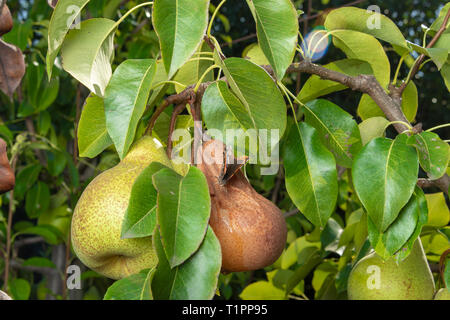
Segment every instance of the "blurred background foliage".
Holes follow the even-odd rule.
[[[45,0],[12,0],[6,1],[15,19],[14,30],[2,37],[4,41],[18,46],[24,53],[27,67],[25,76],[12,101],[0,92],[0,135],[17,156],[14,198],[11,204],[11,192],[0,196],[0,254],[5,254],[8,214],[13,212],[11,268],[9,280],[9,292],[16,299],[101,299],[112,281],[86,269],[67,247],[71,214],[81,192],[94,176],[117,163],[118,157],[112,148],[93,159],[78,158],[76,151],[76,121],[88,92],[56,64],[53,78],[49,83],[45,70],[45,57],[47,49],[47,28],[52,10]],[[357,208],[357,199],[348,193],[345,178],[341,181],[338,207],[325,231],[316,230],[301,214],[289,217],[288,249],[274,265],[260,271],[221,275],[218,299],[283,297],[286,286],[292,286],[291,298],[345,298],[346,278],[350,270],[351,252],[343,252],[343,248],[338,249],[348,216]],[[244,56],[251,44],[256,42],[254,22],[245,0],[228,0],[222,8],[213,29],[214,35],[222,41],[225,56]],[[371,1],[349,2],[363,9],[375,4],[395,22],[408,40],[420,44],[423,36],[421,25],[431,25],[444,3],[438,0]],[[116,55],[113,68],[128,58],[157,58],[159,53],[158,39],[151,26],[150,8],[134,12],[121,26],[116,37]],[[434,64],[426,64],[414,80],[419,92],[419,110],[415,122],[422,122],[424,128],[450,122],[449,94]],[[247,174],[256,190],[276,203],[284,211],[289,213],[294,208],[281,183],[281,173],[273,176],[258,176],[256,168],[248,165]],[[300,18],[300,29],[304,36],[316,26],[322,24],[328,11],[349,3],[341,0],[294,1],[296,8],[306,13]],[[104,17],[117,20],[126,10],[136,5],[140,1],[114,0],[91,0],[81,18]],[[355,116],[360,94],[348,91],[328,95],[329,99]],[[69,290],[63,285],[65,278],[63,271],[68,264],[79,264],[82,268],[82,290]],[[430,260],[436,262],[439,255],[449,245],[445,238],[433,237],[424,242]],[[307,246],[314,248],[326,248],[330,254],[312,260],[309,265],[302,264],[298,253]],[[323,64],[343,58],[344,54],[332,46],[325,56],[316,63]],[[292,91],[298,90],[309,76],[302,74],[299,79],[293,74],[285,81]],[[4,286],[4,259],[0,255],[0,288]],[[392,69],[397,66],[399,58],[394,52],[388,51]],[[297,283],[287,281],[294,273],[299,275]],[[406,77],[408,70],[403,64],[400,77]],[[449,130],[440,132],[443,138],[450,137]],[[220,2],[212,0],[211,11]],[[308,250],[311,255],[317,254],[317,250]],[[352,236],[359,233],[353,229]]]

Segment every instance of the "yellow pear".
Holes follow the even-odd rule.
[[[384,260],[374,252],[370,254],[359,261],[352,270],[349,277],[347,291],[349,300],[432,300],[434,295],[435,287],[433,277],[429,267],[427,261],[420,239],[416,240],[409,256],[398,264],[394,257]]]
[[[450,300],[450,289],[446,288],[441,288],[435,295],[434,300]]]
[[[79,258],[86,266],[107,277],[114,279],[119,279],[138,272],[143,269],[154,267],[157,263],[157,257],[152,245],[151,237],[127,239],[121,239],[121,226],[128,204],[133,183],[143,170],[152,162],[159,162],[167,166],[172,167],[163,147],[157,139],[145,135],[133,145],[125,158],[114,167],[101,173],[86,187],[77,204],[73,215],[71,231],[73,248]]]

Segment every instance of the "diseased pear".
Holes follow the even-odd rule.
[[[434,300],[450,300],[450,289],[446,288],[441,288],[440,291],[439,289],[435,295]]]
[[[159,162],[171,168],[171,164],[163,147],[158,140],[145,135],[134,144],[125,158],[114,167],[100,174],[86,187],[77,204],[73,215],[71,231],[73,248],[79,258],[86,266],[107,277],[114,279],[119,279],[138,272],[143,269],[154,267],[157,263],[157,257],[152,245],[152,237],[125,239],[121,239],[121,227],[130,196],[133,183],[142,171],[152,162]]]
[[[397,264],[394,256],[385,261],[375,253],[370,254],[359,261],[352,270],[349,277],[347,291],[349,300],[432,300],[434,295],[435,287],[433,277],[429,267],[427,261],[420,239],[417,239],[408,257]]]
[[[3,10],[1,11],[0,18],[0,36],[1,36],[11,31],[11,30],[13,26],[13,22],[11,14],[9,9],[7,5],[6,4],[3,6]]]
[[[211,140],[203,143],[202,163],[197,165],[207,177],[211,198],[211,211],[210,224],[216,235],[221,245],[222,257],[222,270],[226,272],[236,272],[261,269],[275,262],[282,252],[285,246],[287,234],[287,227],[282,213],[273,203],[256,192],[240,169],[223,185],[218,181],[224,166],[216,161],[223,157],[224,144],[216,140]]]
[[[0,138],[0,194],[4,193],[13,189],[15,184],[15,178],[14,173],[11,167],[10,166],[9,161],[7,156],[6,143],[4,140]]]

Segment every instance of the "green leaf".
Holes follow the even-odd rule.
[[[252,43],[243,50],[242,57],[248,60],[249,60],[255,64],[260,65],[266,65],[270,64],[261,48],[258,44],[259,43]]]
[[[433,36],[439,30],[442,25],[442,24],[447,13],[450,8],[450,2],[447,2],[441,9],[437,18],[432,24],[429,29],[434,32],[428,32]]]
[[[16,198],[21,199],[24,197],[26,191],[35,183],[42,168],[41,164],[30,164],[23,168],[24,169],[19,170],[16,176],[16,181],[14,189]]]
[[[302,88],[297,97],[301,102],[305,103],[314,99],[334,92],[343,90],[348,87],[335,81],[321,79],[318,75],[311,75]],[[342,59],[323,66],[325,68],[352,76],[357,76],[361,74],[373,74],[370,64],[365,61],[354,59]]]
[[[48,77],[51,78],[54,61],[72,24],[85,6],[90,0],[67,0],[63,1],[58,1],[54,9],[48,28],[48,48],[46,60]]]
[[[55,227],[47,225],[39,225],[41,226],[37,226],[29,227],[25,229],[20,231],[17,235],[22,234],[31,234],[41,236],[45,239],[46,242],[52,245],[56,245],[60,242],[59,231]]]
[[[296,240],[289,244],[288,248],[284,251],[281,257],[281,268],[283,269],[287,269],[291,266],[297,262],[299,253],[305,248],[310,246],[314,246],[318,248],[320,248],[320,242],[309,242],[304,236],[296,239]]]
[[[200,300],[211,299],[215,293],[222,262],[220,244],[211,228],[208,226],[205,238],[200,247],[195,254],[182,264],[172,269],[165,254],[158,228],[155,228],[155,232],[153,236],[154,245],[159,259],[159,263],[152,282],[152,290],[154,298],[158,300],[164,299],[177,300]]]
[[[111,67],[110,63],[114,54],[114,46],[113,41],[116,24],[113,20],[99,18],[86,20],[81,22],[78,29],[72,29],[67,35],[61,49],[62,64],[63,68],[75,78],[97,95],[103,97],[105,89],[111,77]]]
[[[121,159],[125,157],[134,139],[137,126],[139,121],[145,110],[150,91],[151,84],[156,70],[155,61],[151,59],[133,60],[129,59],[120,64],[114,72],[110,82],[105,91],[104,106],[105,104],[106,126],[109,134]]]
[[[416,87],[413,81],[410,81],[406,87],[402,94],[402,104],[401,108],[406,117],[410,122],[414,122],[418,107],[418,92]],[[372,99],[371,97],[366,94],[363,94],[360,101],[358,106],[357,113],[360,118],[364,120],[373,117],[385,116],[383,112],[379,107]]]
[[[380,233],[369,216],[368,221],[368,228],[369,238],[378,255],[387,259],[402,248],[411,237],[416,229],[419,222],[419,217],[422,215],[427,215],[427,210],[426,201],[423,193],[414,192],[407,204],[403,207],[395,220],[383,233]]]
[[[182,66],[176,74],[173,80],[178,82],[186,86],[194,85],[198,82],[205,71],[212,65],[213,65],[213,61],[207,60],[194,60],[186,63]],[[204,42],[197,51],[198,53],[203,52],[212,52],[211,48]],[[213,81],[214,74],[212,70],[203,78],[203,82]],[[177,93],[182,92],[185,88],[176,84],[175,83],[175,88]],[[195,56],[196,59],[201,56]]]
[[[438,227],[436,228],[445,227],[449,223],[450,219],[450,212],[445,200],[444,194],[441,192],[439,193],[427,194],[425,195],[427,203],[428,209],[428,218],[427,223],[426,221],[427,226]]]
[[[152,236],[156,223],[157,192],[152,183],[152,176],[161,169],[167,167],[157,162],[153,162],[146,168],[142,172],[135,181],[133,185],[126,213],[122,223],[121,238],[134,238]]]
[[[258,155],[253,153],[259,149],[266,150],[270,150],[274,147],[269,139],[264,139],[258,135],[259,130],[263,130],[267,129],[267,120],[277,116],[277,110],[263,110],[260,105],[254,104],[250,105],[248,110],[241,101],[233,94],[224,81],[218,81],[208,86],[204,94],[202,101],[202,114],[207,128],[219,130],[224,138],[225,142],[233,144],[232,146],[236,147],[237,151],[245,154],[247,150],[256,159]],[[230,129],[239,130],[243,130],[243,135],[249,139],[249,144],[239,143],[239,141],[235,141],[234,136],[229,136]],[[257,115],[261,113],[269,113],[274,111],[272,115],[268,115],[263,119]],[[247,146],[258,146],[258,148],[252,149]]]
[[[419,215],[415,230],[401,250],[397,251],[396,257],[397,261],[401,261],[405,259],[410,253],[416,240],[420,235],[422,231],[423,226],[427,223],[428,217],[429,212],[427,206],[424,193],[418,186],[416,186],[412,197],[414,197],[419,205]]]
[[[286,189],[293,202],[306,217],[310,221],[317,226],[324,227],[335,208],[338,190],[336,164],[333,156],[321,142],[318,132],[312,127],[305,123],[299,123],[297,127],[292,128],[285,143],[283,153],[285,171]]]
[[[128,276],[113,283],[107,290],[104,297],[104,300],[152,300],[153,298],[151,290],[151,280],[155,270],[153,267],[152,269]]]
[[[303,280],[322,260],[320,256],[320,252],[318,248],[314,247],[305,247],[299,254],[298,259],[300,266],[296,269],[294,274],[290,278],[287,284],[286,292],[290,292],[297,286],[299,282]]]
[[[13,25],[13,29],[8,33],[2,36],[3,40],[8,43],[17,46],[21,51],[25,50],[33,34],[33,29],[32,31],[33,23],[33,19],[28,19],[23,22],[14,19]]]
[[[103,99],[92,93],[86,100],[85,104],[82,111],[78,127],[78,145],[80,157],[85,157],[94,158],[113,143],[107,131],[106,124],[106,120]]]
[[[185,177],[168,168],[162,169],[153,175],[153,184],[158,192],[157,201],[157,215],[158,223],[162,237],[162,242],[171,268],[178,266],[188,259],[199,247],[205,236],[210,214],[210,199],[208,185],[205,177],[201,171],[192,165]]]
[[[33,62],[28,65],[27,68],[25,78],[25,85],[27,92],[27,99],[29,103],[33,108],[33,113],[39,112],[44,110],[48,108],[56,99],[58,94],[59,88],[59,77],[54,77],[49,81],[45,73],[45,69],[44,65]]]
[[[376,78],[382,87],[386,88],[390,80],[390,64],[382,45],[372,35],[350,30],[333,30],[333,41],[334,45],[343,51],[349,59],[357,59],[365,61],[370,64]]]
[[[286,295],[284,291],[276,287],[268,281],[258,281],[253,283],[244,288],[244,289],[240,295],[241,300],[286,300]]]
[[[40,257],[33,257],[26,260],[21,264],[24,266],[33,266],[38,267],[55,268],[56,270],[56,265],[50,260],[46,258]]]
[[[152,19],[154,28],[158,35],[160,43],[162,57],[168,77],[171,78],[175,73],[189,58],[196,50],[201,43],[207,27],[208,21],[208,10],[209,0],[203,0],[192,1],[188,0],[160,0],[154,2]]]
[[[277,129],[279,134],[279,138],[282,137],[286,127],[286,107],[284,99],[275,83],[268,73],[262,68],[247,60],[240,58],[229,58],[221,62],[224,72],[232,90],[240,100],[245,107],[255,127],[264,128],[268,130]]]
[[[43,181],[39,181],[27,192],[26,199],[25,210],[29,218],[37,218],[40,214],[48,209],[50,201],[50,192],[48,186]]]
[[[67,162],[66,154],[63,152],[55,150],[51,150],[53,151],[48,151],[46,152],[47,164],[47,168],[49,173],[54,177],[56,177],[60,175],[63,171],[66,166]]]
[[[430,179],[435,180],[443,176],[446,172],[450,158],[450,147],[447,142],[442,141],[438,135],[432,132],[426,132],[426,131],[411,136],[408,140],[408,144],[416,148],[419,156],[420,165],[427,174]]]
[[[448,91],[450,91],[450,65],[449,63],[445,63],[447,64],[444,64],[440,71],[442,77],[446,86]]]
[[[322,142],[333,154],[338,164],[347,168],[351,168],[354,155],[356,155],[362,147],[361,138],[359,131],[358,125],[351,115],[336,105],[326,100],[319,99],[309,102],[304,106],[305,122],[314,127],[318,132]]]
[[[365,146],[355,158],[352,169],[352,174],[355,190],[377,230],[381,232],[385,231],[388,227],[397,217],[401,209],[409,200],[413,192],[417,180],[418,168],[418,160],[416,151],[405,143],[408,137],[405,133],[397,136],[395,140],[384,138],[378,138],[374,139]]]
[[[8,286],[9,284],[9,289],[14,300],[28,300],[31,292],[31,288],[30,284],[27,280],[20,278],[15,278],[11,280],[10,280]]]
[[[431,48],[425,48],[411,42],[408,42],[408,45],[414,50],[426,56],[431,58],[438,68],[438,70],[441,70],[442,66],[446,63],[448,55],[448,52],[450,48],[440,47],[438,46],[440,41],[441,41],[441,37],[439,41]],[[447,39],[446,43],[450,40],[450,39]],[[443,35],[440,36],[442,37]]]
[[[49,112],[47,111],[43,111],[39,113],[37,123],[37,130],[41,136],[46,136],[49,130],[50,130],[51,122],[51,117]]]
[[[269,61],[275,73],[277,79],[281,80],[283,77],[294,56],[297,42],[299,27],[297,16],[295,8],[290,0],[246,0],[249,6],[255,19],[258,39],[259,44],[262,50]]]
[[[343,229],[339,224],[337,221],[332,218],[329,218],[325,227],[322,231],[320,235],[320,238],[323,250],[327,251],[338,252],[338,249],[339,239],[343,231]]]
[[[345,7],[333,10],[327,15],[325,22],[325,27],[330,31],[339,29],[343,29],[357,31],[374,36],[379,39],[387,42],[393,45],[399,46],[403,48],[407,51],[409,51],[406,41],[401,32],[392,20],[381,14],[354,7]]]
[[[373,139],[379,137],[384,137],[385,133],[385,129],[389,122],[386,118],[382,117],[370,117],[359,124],[359,129],[361,136],[362,144],[365,145]]]

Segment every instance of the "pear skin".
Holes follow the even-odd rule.
[[[13,189],[15,184],[15,176],[13,171],[10,165],[8,160],[6,146],[7,148],[6,142],[2,139],[0,137],[0,194],[4,193]]]
[[[3,10],[1,11],[0,18],[0,36],[2,36],[7,33],[11,31],[13,27],[13,21],[12,16],[9,9],[7,5],[6,4],[3,6]]]
[[[354,267],[349,276],[347,291],[349,300],[432,300],[434,295],[435,287],[433,277],[427,262],[426,257],[420,239],[417,239],[408,257],[397,264],[394,257],[384,260],[374,252],[361,259]]]
[[[152,162],[159,162],[171,168],[171,164],[162,145],[154,138],[145,135],[134,144],[127,155],[119,164],[97,176],[86,188],[82,194],[76,206],[72,220],[71,232],[74,251],[85,265],[108,278],[119,279],[138,272],[143,269],[150,268],[157,264],[157,257],[152,245],[151,237],[127,239],[120,239],[122,223],[127,207],[134,181],[145,168]]]
[[[450,289],[446,288],[441,288],[440,291],[439,289],[435,295],[434,300],[450,300]]]
[[[287,227],[282,213],[276,205],[256,192],[245,177],[242,171],[238,170],[225,184],[221,184],[219,180],[222,164],[216,162],[223,154],[224,143],[216,140],[211,140],[203,144],[202,163],[198,165],[207,178],[211,199],[211,214],[209,223],[220,242],[222,254],[222,272],[237,272],[261,269],[275,262],[285,247],[287,235]]]

